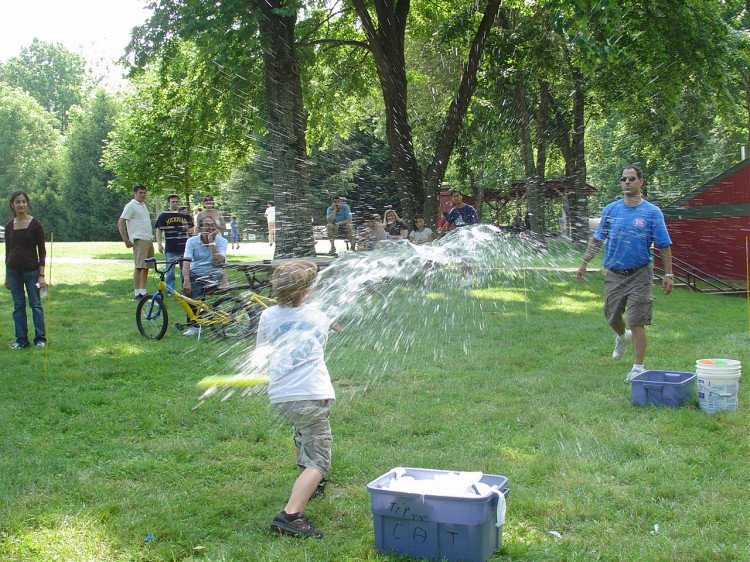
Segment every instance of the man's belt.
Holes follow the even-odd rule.
[[[617,270],[619,269],[609,269],[609,271],[615,274],[623,276],[629,276],[650,265],[650,262],[643,265],[634,268]]]

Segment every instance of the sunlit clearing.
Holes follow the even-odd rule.
[[[501,447],[499,453],[500,457],[507,463],[513,462],[514,463],[533,463],[536,459],[536,455],[529,453],[528,450],[524,450],[510,447]]]
[[[98,523],[83,515],[64,515],[51,522],[51,527],[28,529],[12,535],[2,535],[2,549],[11,559],[22,560],[26,559],[71,561],[76,560],[95,560],[100,561],[117,559],[114,551],[110,545],[104,528]]]
[[[489,300],[494,300],[506,302],[523,302],[527,300],[527,296],[522,288],[520,289],[492,288],[480,289],[469,291],[468,294],[474,297]]]
[[[105,355],[118,357],[140,355],[146,351],[143,347],[121,342],[120,344],[109,344],[106,346],[95,347],[91,349],[91,355]]]
[[[554,302],[553,302],[539,306],[540,310],[551,311],[577,312],[577,313],[590,311],[599,305],[592,297],[592,301],[582,301],[561,295],[556,297]]]

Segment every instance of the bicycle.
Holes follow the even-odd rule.
[[[238,338],[251,336],[256,331],[260,314],[265,309],[275,304],[275,300],[258,294],[254,292],[243,298],[232,296],[223,296],[210,305],[205,302],[188,297],[167,286],[165,282],[165,274],[178,263],[186,260],[182,258],[173,260],[166,269],[159,269],[158,264],[167,265],[167,262],[157,262],[155,258],[147,258],[145,262],[154,264],[156,273],[160,276],[157,288],[153,295],[140,301],[136,310],[136,323],[139,333],[145,338],[158,340],[163,338],[168,328],[168,313],[164,300],[165,295],[174,298],[185,312],[190,322],[201,328],[206,325],[217,337]]]

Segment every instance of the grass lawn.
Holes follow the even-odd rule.
[[[480,471],[508,476],[511,489],[502,546],[492,560],[746,560],[750,558],[750,382],[742,383],[739,411],[708,416],[694,406],[678,409],[631,406],[629,386],[622,381],[632,363],[611,361],[613,338],[601,315],[603,280],[592,273],[585,285],[576,285],[572,274],[497,274],[474,290],[425,290],[413,283],[398,289],[384,312],[330,339],[327,356],[338,397],[333,409],[334,457],[327,494],[305,510],[327,537],[321,541],[279,537],[267,531],[272,516],[283,507],[296,474],[290,430],[274,418],[264,395],[209,400],[198,407],[197,381],[208,374],[230,374],[242,347],[219,341],[184,337],[172,326],[162,341],[145,341],[135,329],[131,263],[129,251],[117,243],[55,244],[51,300],[46,302],[49,348],[9,350],[13,335],[9,292],[0,292],[0,554],[2,560],[402,560],[376,552],[366,483],[396,466]],[[691,371],[698,357],[732,357],[750,365],[747,303],[741,299],[677,291],[668,298],[655,288],[655,315],[649,333],[648,367]],[[267,245],[250,243],[232,259],[268,258]],[[182,320],[175,303],[169,302],[172,323]]]

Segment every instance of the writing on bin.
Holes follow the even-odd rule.
[[[411,540],[417,542],[425,543],[429,537],[427,529],[420,527],[414,527],[410,530],[404,523],[395,523],[392,528],[392,538],[397,541],[402,539]]]
[[[426,515],[421,515],[412,511],[411,506],[402,503],[398,501],[393,501],[389,507],[389,511],[396,517],[418,521],[429,521],[429,517]]]

